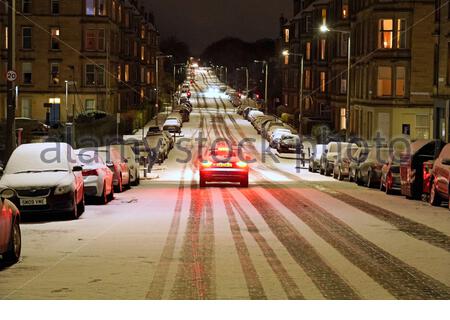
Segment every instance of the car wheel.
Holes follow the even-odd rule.
[[[320,166],[320,170],[319,171],[321,175],[324,175],[325,174],[325,170],[321,167],[323,166]]]
[[[81,216],[85,211],[85,201],[84,194],[82,198],[82,199],[78,205],[78,216]]]
[[[76,198],[77,200],[77,197],[75,193],[74,195],[73,204],[73,208],[71,212],[69,214],[68,218],[71,219],[75,220],[79,218],[79,214],[78,211],[79,207]]]
[[[136,170],[136,181],[135,179],[136,186],[140,185],[140,170],[138,170],[140,169]]]
[[[385,182],[383,180],[385,179],[381,178],[380,185],[380,191],[383,191],[381,192],[385,191]]]
[[[335,169],[333,169],[333,174],[332,172],[333,179],[337,179],[337,175],[338,176]]]
[[[373,186],[372,179],[373,181],[372,173],[371,169],[368,173],[367,180],[367,188],[372,188]]]
[[[112,201],[114,198],[114,186],[112,182],[111,185],[111,191],[109,195],[108,196],[108,201]]]
[[[433,180],[430,194],[430,199],[429,201],[432,206],[440,206],[442,201],[436,189],[436,187],[434,182]]]
[[[344,178],[342,173],[342,169],[343,168],[339,167],[338,179],[339,181],[343,181]]]
[[[122,177],[120,176],[118,184],[115,188],[116,189],[115,191],[119,193],[122,193],[123,191]]]
[[[361,175],[359,171],[356,171],[355,174],[355,181],[357,185],[362,186],[363,183],[362,182]]]
[[[108,203],[108,200],[109,196],[106,192],[106,180],[104,183],[102,195],[99,198],[99,202],[104,205]]]
[[[18,219],[15,219],[12,226],[10,238],[7,251],[4,255],[4,260],[8,263],[15,263],[19,260],[21,253],[21,234],[20,225]]]

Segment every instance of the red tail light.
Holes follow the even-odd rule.
[[[82,173],[83,176],[98,176],[98,172],[95,170],[83,170]]]

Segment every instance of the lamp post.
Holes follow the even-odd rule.
[[[303,100],[304,72],[304,55],[302,54],[291,53],[287,50],[286,50],[281,53],[285,56],[297,56],[301,58],[300,69],[300,74],[299,95],[299,135],[303,134],[302,133],[302,127],[303,107]]]
[[[268,111],[268,74],[269,70],[268,66],[268,62],[264,60],[254,60],[255,63],[262,63],[265,67],[265,112],[267,115]]]
[[[172,55],[157,55],[155,61],[156,59],[156,102],[155,106],[156,108],[156,124],[158,125],[159,104],[159,59],[172,58]]]
[[[347,71],[347,85],[346,89],[347,93],[346,112],[345,117],[346,115],[346,140],[348,141],[349,137],[350,127],[350,107],[351,101],[350,94],[351,72],[351,31],[350,31],[331,29],[326,25],[325,24],[320,27],[321,34],[322,33],[334,32],[337,33],[344,34],[348,36],[348,41],[347,56],[348,60]]]

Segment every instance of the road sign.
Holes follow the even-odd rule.
[[[9,82],[13,82],[13,81],[17,80],[17,73],[13,70],[9,70],[6,74],[6,78]]]

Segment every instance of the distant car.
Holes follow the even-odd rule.
[[[179,121],[176,119],[167,119],[164,124],[162,129],[171,133],[176,133],[180,134],[181,132],[181,126],[180,121]]]
[[[114,185],[113,180],[114,174],[108,167],[100,155],[94,151],[85,151],[81,149],[76,150],[77,158],[83,169],[82,173],[84,181],[84,190],[85,196],[95,198],[103,204],[106,204],[114,198]]]
[[[282,135],[276,146],[277,151],[280,153],[294,153],[301,154],[303,150],[303,145],[298,135],[290,134],[285,134],[283,135]]]
[[[98,153],[103,159],[108,167],[113,173],[113,181],[115,192],[121,193],[122,192],[129,187],[131,183],[130,178],[130,171],[127,162],[129,162],[125,158],[121,156],[120,152],[119,152],[110,146],[104,146],[97,148],[88,148],[83,150],[92,150]]]
[[[200,164],[199,174],[200,178],[200,187],[206,187],[206,182],[230,182],[239,183],[241,187],[248,187],[249,181],[249,171],[248,164],[244,159],[240,159],[238,150],[234,148],[222,147],[218,147],[209,151],[205,159]]]
[[[152,157],[149,162],[155,163],[156,162],[162,164],[168,156],[169,150],[169,146],[165,137],[161,133],[161,135],[150,136],[145,139],[145,144],[144,148],[147,155]]]
[[[121,157],[127,161],[128,168],[130,173],[130,184],[136,186],[140,184],[140,173],[139,160],[137,154],[136,154],[131,146],[126,144],[121,144],[123,145],[111,145],[112,149],[113,148],[120,153]]]
[[[253,123],[254,127],[258,133],[259,134],[261,134],[262,131],[264,126],[268,123],[275,121],[276,121],[275,117],[273,116],[266,116],[258,118],[256,122]]]
[[[190,120],[190,113],[189,109],[183,106],[184,105],[180,105],[175,108],[174,108],[173,112],[178,112],[182,117],[182,121],[185,122],[189,122]]]
[[[312,172],[318,172],[316,171],[320,169],[320,160],[327,147],[328,146],[323,144],[319,144],[314,146],[313,151],[309,160],[309,171]]]
[[[281,123],[277,123],[273,125],[270,125],[268,131],[263,133],[263,137],[270,143],[272,136],[277,130],[287,130],[289,129],[283,125],[285,124]],[[288,131],[284,131],[286,132]],[[290,130],[289,131],[290,133]]]
[[[284,135],[287,135],[292,134],[291,130],[286,128],[281,128],[273,131],[273,132],[269,139],[269,144],[271,148],[277,148],[279,142]]]
[[[247,120],[251,122],[253,122],[257,117],[264,116],[264,113],[258,110],[253,110],[248,113]]]
[[[20,214],[18,208],[8,199],[15,197],[15,191],[11,189],[4,189],[0,188],[0,254],[2,257],[2,263],[11,264],[15,263],[20,259],[22,242],[21,238],[20,219]]]
[[[342,156],[344,150],[348,147],[349,143],[341,142],[331,142],[327,145],[326,152],[322,153],[320,168],[320,173],[327,176],[331,175],[334,169],[334,165],[337,160]],[[352,146],[357,147],[356,144]]]
[[[259,109],[254,107],[246,107],[244,110],[242,116],[243,114],[244,119],[246,119],[247,121],[249,113],[252,111],[259,111]]]
[[[337,179],[337,180],[341,181],[350,176],[350,165],[352,160],[358,152],[359,148],[358,146],[348,144],[346,148],[342,150],[341,155],[334,163],[333,174],[333,178]]]
[[[445,201],[449,201],[449,209],[450,207],[450,203],[449,199],[450,189],[450,144],[447,144],[442,150],[437,159],[435,160],[432,172],[431,181],[431,188],[429,200],[430,204],[434,206],[439,206],[443,200]]]
[[[359,185],[364,185],[370,188],[374,187],[379,185],[381,181],[382,167],[388,162],[391,152],[389,148],[381,147],[373,147],[368,154],[367,158],[364,162],[360,163],[357,169],[356,183]]]
[[[157,134],[161,132],[161,128],[158,126],[153,126],[149,127],[149,128],[147,132],[147,136],[153,135],[153,134],[157,133]]]
[[[24,144],[15,149],[8,162],[0,181],[0,185],[15,190],[14,195],[9,198],[22,213],[38,215],[49,213],[64,213],[72,219],[76,219],[85,211],[84,192],[84,185],[81,166],[77,163],[75,154],[71,146],[65,143],[35,143],[33,144]]]

